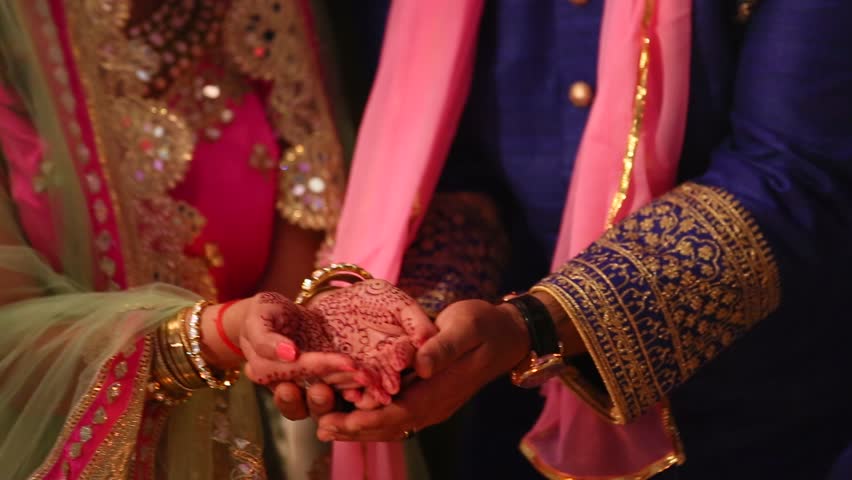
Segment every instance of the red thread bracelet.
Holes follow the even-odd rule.
[[[220,338],[225,345],[227,347],[236,354],[244,358],[244,355],[241,349],[230,340],[225,331],[223,323],[224,315],[227,309],[239,300],[233,300],[222,305],[216,316],[215,322],[217,331]]]

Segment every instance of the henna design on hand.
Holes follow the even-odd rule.
[[[281,295],[269,292],[258,294],[256,306],[252,311],[263,324],[266,329],[290,338],[302,351],[310,355],[311,362],[300,359],[290,364],[262,361],[248,354],[254,381],[267,385],[283,381],[289,381],[301,384],[315,380],[333,372],[320,354],[345,354],[353,359],[356,369],[351,378],[364,386],[365,393],[381,403],[389,403],[392,395],[398,392],[400,387],[400,372],[412,363],[416,348],[437,331],[413,299],[390,283],[380,280],[369,280],[319,296],[307,309],[295,304]]]

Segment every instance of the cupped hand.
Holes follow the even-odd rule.
[[[426,341],[416,354],[415,367],[421,379],[403,390],[391,404],[375,410],[358,410],[351,413],[330,413],[319,418],[318,439],[326,441],[390,441],[403,439],[405,431],[418,430],[445,420],[486,384],[521,361],[529,350],[529,341],[526,327],[519,313],[510,305],[495,306],[481,300],[468,300],[452,304],[439,315],[436,321],[439,333]]]
[[[322,293],[311,301],[308,308],[302,308],[280,295],[266,293],[258,295],[255,309],[249,313],[246,327],[240,339],[249,361],[246,371],[251,379],[286,394],[275,395],[281,412],[292,419],[303,418],[306,412],[300,393],[294,387],[323,382],[343,391],[343,397],[361,408],[370,408],[389,403],[391,398],[400,389],[400,372],[412,364],[416,348],[437,332],[431,321],[412,298],[386,281],[370,280]],[[328,391],[324,389],[319,397],[327,400]]]
[[[310,350],[332,351],[344,353],[352,357],[358,370],[356,380],[365,387],[363,392],[356,389],[349,389],[343,393],[344,398],[362,408],[377,406],[374,402],[387,404],[400,388],[400,372],[411,365],[417,348],[438,331],[429,318],[412,298],[388,282],[376,279],[356,283],[351,286],[334,290],[319,297],[309,304],[309,310],[316,312],[324,319],[325,335],[322,342],[312,345]],[[291,334],[296,343],[311,341],[312,334],[309,330],[299,329]]]
[[[360,386],[353,378],[357,372],[354,360],[351,356],[326,348],[317,348],[317,343],[306,342],[298,343],[290,335],[300,340],[322,337],[322,317],[317,313],[296,304],[282,295],[272,292],[262,292],[243,302],[249,303],[243,307],[243,323],[239,333],[239,343],[247,362],[245,368],[246,375],[256,383],[272,387],[279,382],[293,382],[303,386],[320,381],[335,385],[339,388],[354,388]],[[297,331],[301,331],[301,336],[292,335]]]

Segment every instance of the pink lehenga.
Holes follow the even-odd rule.
[[[150,399],[147,391],[153,347],[149,333],[163,321],[199,298],[224,300],[254,293],[265,271],[278,210],[290,223],[309,229],[330,230],[336,221],[344,177],[342,146],[323,83],[310,9],[303,1],[233,1],[186,0],[163,3],[147,23],[130,24],[130,0],[11,0],[0,3],[0,142],[3,159],[0,180],[0,463],[4,478],[265,478],[260,417],[254,386],[243,381],[225,393],[206,391],[171,409]],[[306,444],[301,466],[304,479],[327,468],[313,446]]]

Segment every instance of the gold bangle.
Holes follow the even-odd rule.
[[[319,293],[328,289],[331,281],[347,281],[350,283],[356,283],[365,280],[369,280],[374,278],[371,274],[364,269],[354,264],[343,263],[345,264],[334,264],[315,270],[308,278],[304,279],[301,285],[301,290],[294,301],[294,303],[302,305]]]
[[[177,375],[172,371],[164,357],[168,352],[168,347],[165,341],[164,329],[165,322],[154,333],[154,343],[152,365],[152,373],[151,380],[148,385],[147,389],[153,399],[169,406],[175,405],[187,400],[191,395],[192,391],[185,386],[177,379]]]
[[[211,388],[219,390],[227,390],[235,382],[239,375],[239,370],[226,371],[223,375],[217,376],[203,358],[201,346],[201,329],[200,325],[201,315],[201,311],[210,304],[205,301],[199,301],[193,307],[189,315],[185,317],[184,328],[180,329],[181,338],[187,355],[198,374],[206,383]]]
[[[193,365],[190,358],[187,354],[188,348],[185,344],[182,335],[184,320],[191,310],[185,308],[173,319],[168,322],[164,325],[164,339],[168,348],[164,356],[167,366],[169,366],[179,383],[183,386],[190,390],[196,390],[206,387],[206,383],[199,373]]]
[[[184,403],[191,398],[191,393],[181,397],[175,397],[168,394],[158,381],[150,381],[147,385],[146,389],[152,399],[165,405],[170,407],[179,405]]]
[[[153,373],[151,381],[147,384],[147,389],[149,393],[154,400],[165,404],[171,406],[182,403],[191,397],[192,392],[179,385],[166,369],[160,356],[161,352],[155,350],[154,354],[155,356],[152,363]]]

